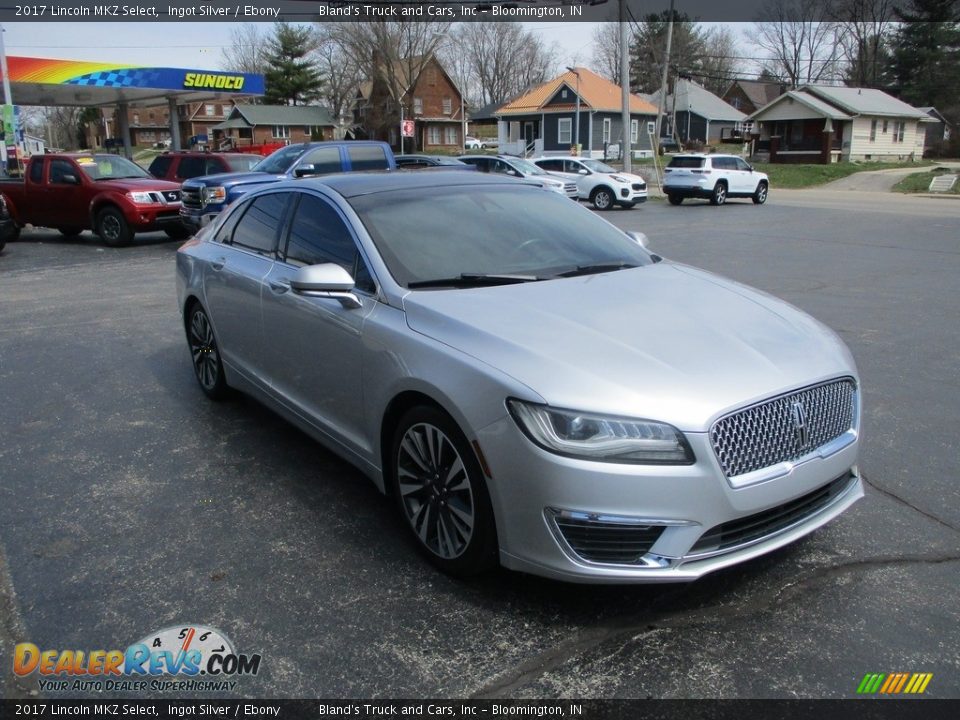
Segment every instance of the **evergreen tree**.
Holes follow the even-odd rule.
[[[942,111],[955,110],[958,106],[958,88],[960,84],[960,12],[956,0],[913,0],[907,9],[898,8],[895,13],[902,24],[893,37],[890,73],[894,92],[907,102],[916,106],[934,106]]]
[[[293,26],[278,22],[274,29],[274,36],[269,40],[266,58],[265,85],[266,83],[265,100],[266,104],[285,105],[305,105],[319,97],[323,86],[323,81],[310,56],[313,49],[313,37],[309,28]]]
[[[660,90],[670,15],[669,10],[656,14],[647,15],[634,32],[630,52],[630,88],[632,92],[651,93]],[[677,73],[696,75],[703,74],[702,69],[705,46],[703,33],[687,14],[675,11],[668,78],[668,83],[671,90]]]

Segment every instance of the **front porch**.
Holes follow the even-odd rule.
[[[850,121],[833,121],[829,118],[781,120],[760,123],[760,132],[753,144],[753,155],[768,155],[770,163],[827,164],[842,161],[845,148],[849,150],[851,126]]]

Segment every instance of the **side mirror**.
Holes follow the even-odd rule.
[[[584,168],[582,168],[578,170],[578,174],[584,176],[589,175],[590,171]]]
[[[315,164],[304,164],[294,169],[294,176],[298,178],[320,174]]]
[[[639,245],[645,249],[649,251],[649,243],[648,238],[645,233],[634,231],[627,231],[626,234]]]
[[[327,263],[303,267],[297,270],[290,282],[291,289],[296,293],[304,296],[337,299],[345,308],[352,309],[358,308],[363,305],[353,291],[355,282],[350,273],[340,266],[332,263]]]
[[[79,185],[80,183],[79,179],[75,174],[68,173],[61,176],[59,182],[64,183],[62,184]]]

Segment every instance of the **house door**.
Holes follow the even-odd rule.
[[[529,146],[533,142],[535,138],[534,128],[534,124],[531,120],[524,123],[524,130],[523,134],[525,145]]]

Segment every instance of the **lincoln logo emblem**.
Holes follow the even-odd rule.
[[[806,423],[806,418],[803,404],[800,402],[794,402],[792,405],[792,415],[795,432],[795,437],[800,447],[805,447],[808,442],[808,431]]]

